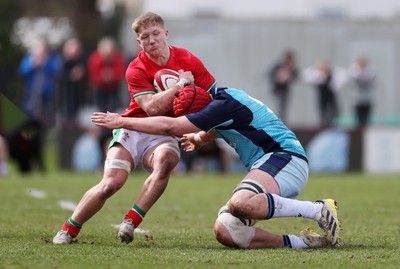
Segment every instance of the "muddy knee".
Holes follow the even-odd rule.
[[[228,212],[227,206],[224,206],[220,211],[214,227],[214,232],[217,240],[222,244],[229,247],[233,247],[237,248],[246,249],[249,247],[250,243],[254,236],[255,232],[255,228],[251,226],[255,225],[255,221],[246,219],[240,219],[235,217]]]

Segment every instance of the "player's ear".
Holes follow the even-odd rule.
[[[168,39],[169,32],[168,29],[165,29],[165,35]]]

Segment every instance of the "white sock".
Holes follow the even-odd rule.
[[[287,235],[290,241],[291,247],[294,249],[304,248],[308,248],[308,244],[307,246],[304,241],[299,237],[294,235]]]
[[[291,217],[302,217],[311,219],[315,219],[316,213],[322,211],[323,203],[318,202],[302,201],[286,198],[273,194],[267,193],[267,195],[269,202],[274,204],[273,212],[269,212],[267,218]],[[270,211],[272,210],[271,205],[270,206]],[[272,217],[271,214],[272,213]]]

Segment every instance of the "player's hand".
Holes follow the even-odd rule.
[[[188,85],[190,84],[193,85],[194,83],[194,77],[191,71],[188,71],[178,70],[179,78],[179,80],[183,80],[187,82],[184,84]]]
[[[185,152],[192,152],[197,150],[202,146],[198,144],[197,144],[194,138],[195,137],[195,133],[188,133],[190,134],[185,134],[180,138],[181,144],[181,146]]]
[[[94,112],[91,117],[91,121],[98,126],[107,128],[112,129],[116,129],[121,128],[122,124],[122,117],[117,113],[113,113],[109,112],[105,113],[101,112]]]

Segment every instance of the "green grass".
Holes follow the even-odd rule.
[[[64,246],[55,246],[51,244],[52,238],[59,229],[63,221],[71,215],[70,211],[60,208],[57,202],[61,200],[70,200],[77,203],[85,191],[95,184],[100,178],[101,174],[78,174],[70,172],[60,173],[51,171],[46,175],[35,174],[21,178],[16,172],[5,178],[0,178],[0,268],[169,268],[173,269],[182,268],[324,268],[399,268],[400,260],[399,242],[400,238],[400,213],[399,208],[400,178],[396,176],[369,176],[358,174],[332,175],[313,175],[299,199],[310,200],[332,197],[339,201],[339,217],[342,222],[341,245],[334,248],[306,250],[280,249],[254,250],[237,250],[225,248],[214,239],[213,224],[218,210],[228,199],[233,188],[242,178],[242,174],[224,175],[209,174],[188,176],[174,175],[164,195],[147,215],[140,228],[148,230],[148,234],[137,234],[134,242],[128,245],[121,243],[114,238],[116,230],[111,224],[119,224],[127,211],[132,205],[146,174],[133,173],[124,188],[110,199],[103,209],[85,225],[75,244]],[[302,229],[308,227],[318,230],[317,226],[312,220],[283,218],[261,222],[257,225],[278,233],[296,234]],[[46,191],[47,197],[40,199],[28,195],[36,190]]]

